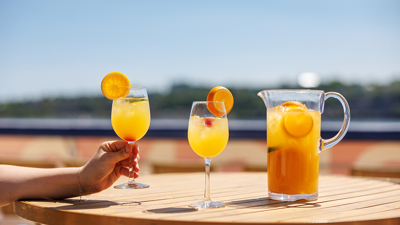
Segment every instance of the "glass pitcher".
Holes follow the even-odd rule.
[[[319,154],[322,150],[329,148],[337,144],[346,134],[349,126],[350,118],[350,111],[349,106],[345,98],[337,92],[326,92],[318,90],[265,90],[258,93],[265,103],[267,110],[267,139],[268,161],[267,167],[268,177],[268,185],[269,197],[275,200],[290,201],[294,201],[302,199],[309,200],[316,200],[318,196]],[[338,99],[342,104],[344,111],[344,119],[343,124],[338,134],[332,138],[325,140],[320,137],[321,129],[321,114],[323,113],[325,100],[331,97]]]

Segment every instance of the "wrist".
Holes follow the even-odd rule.
[[[80,167],[78,169],[77,178],[78,176],[77,189],[79,192],[80,197],[81,196],[84,196],[92,194],[97,192],[99,191],[94,190],[93,186],[88,178],[88,168],[84,166]]]
[[[80,172],[82,168],[81,166],[79,169],[78,167],[78,171],[77,175],[78,179],[78,188],[80,200],[80,202],[83,194],[81,183],[80,180]]]

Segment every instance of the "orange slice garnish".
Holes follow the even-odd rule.
[[[226,112],[227,115],[231,110],[233,106],[234,102],[233,96],[230,91],[226,88],[221,86],[217,86],[212,89],[209,93],[206,100],[212,103],[207,104],[207,107],[210,112],[214,115],[218,117],[224,116]],[[225,107],[225,109],[221,108],[216,102],[223,102]]]
[[[104,96],[109,99],[112,100],[122,97],[126,97],[129,93],[130,89],[130,82],[127,76],[122,73],[118,72],[111,72],[104,77],[101,83],[101,89]]]
[[[313,126],[313,120],[311,116],[307,111],[303,111],[294,109],[295,110],[287,112],[287,114],[284,119],[284,126],[287,132],[291,135],[295,137],[302,137],[307,135],[311,130]]]

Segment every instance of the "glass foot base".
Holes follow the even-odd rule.
[[[149,185],[135,182],[129,182],[125,183],[114,186],[114,188],[119,189],[140,189],[147,188],[151,187]]]
[[[274,200],[285,201],[290,201],[305,200],[310,201],[317,200],[318,196],[318,192],[311,194],[303,194],[293,195],[279,194],[271,192],[269,192],[269,198]]]
[[[226,206],[224,204],[212,201],[204,201],[204,200],[196,203],[194,203],[189,205],[190,208],[199,209],[214,208],[218,208]]]

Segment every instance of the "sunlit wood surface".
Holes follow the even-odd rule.
[[[223,208],[197,211],[187,207],[188,204],[196,202],[203,198],[204,188],[204,173],[186,173],[150,175],[140,177],[137,181],[151,185],[149,189],[133,190],[124,190],[111,188],[99,193],[83,197],[83,201],[79,203],[79,198],[74,198],[63,200],[17,201],[15,205],[16,214],[26,219],[45,224],[94,224],[98,225],[107,224],[138,224],[142,225],[159,224],[193,225],[202,224],[212,225],[233,224],[308,224],[312,223],[329,224],[400,224],[400,185],[380,180],[342,176],[320,176],[319,197],[317,201],[307,202],[281,202],[268,199],[267,180],[267,174],[263,172],[257,173],[211,173],[211,198],[227,205]],[[125,177],[116,183],[127,181]]]

